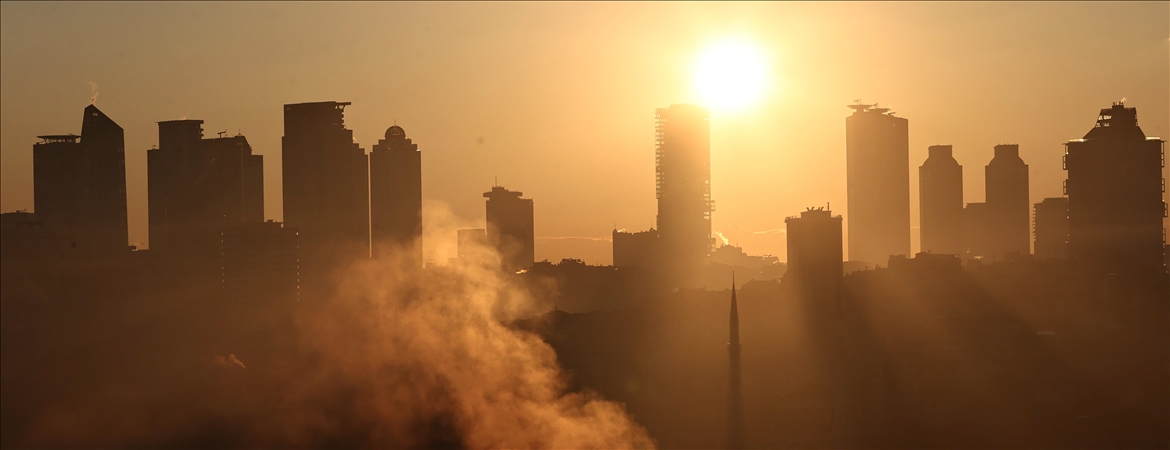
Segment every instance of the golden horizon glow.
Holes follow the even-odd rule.
[[[691,82],[694,93],[703,107],[720,112],[738,112],[743,111],[760,102],[768,91],[770,73],[764,53],[758,46],[748,40],[727,38],[711,43],[700,52],[693,61],[691,71]]]

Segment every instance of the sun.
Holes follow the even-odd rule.
[[[762,100],[768,89],[768,67],[764,52],[750,41],[738,39],[725,39],[713,43],[706,47],[694,59],[691,72],[692,89],[704,107],[723,112],[736,112],[745,110]]]

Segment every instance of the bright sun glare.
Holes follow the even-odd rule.
[[[692,88],[704,107],[725,112],[734,112],[744,110],[762,99],[768,86],[768,70],[763,51],[748,41],[728,39],[713,43],[706,48],[695,58],[692,68]]]

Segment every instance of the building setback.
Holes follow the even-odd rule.
[[[710,195],[710,139],[709,112],[695,105],[678,104],[656,110],[656,197],[658,201],[657,222],[661,257],[672,284],[690,286],[700,279],[697,275],[714,244],[711,231],[711,213],[715,207]]]
[[[963,179],[962,168],[953,157],[951,145],[937,145],[929,147],[929,157],[920,168],[920,220],[921,248],[923,252],[959,255],[965,253],[963,234]]]
[[[422,267],[423,260],[422,245],[422,180],[421,153],[402,128],[396,125],[387,129],[384,139],[375,144],[370,154],[370,208],[372,251],[375,256],[394,251],[403,251],[414,267]]]
[[[1020,158],[1018,145],[1007,144],[994,146],[994,157],[986,167],[986,187],[988,254],[993,260],[1005,260],[1008,254],[1025,255],[1030,254],[1029,174],[1027,165]]]
[[[483,194],[486,199],[486,233],[488,241],[499,253],[502,267],[508,271],[516,271],[531,267],[534,262],[534,215],[533,200],[522,198],[522,192],[509,190],[495,185],[492,190]]]
[[[1138,125],[1136,108],[1126,108],[1123,103],[1114,103],[1111,108],[1101,110],[1095,125],[1083,138],[1066,143],[1065,166],[1067,177],[1065,192],[1068,198],[1069,258],[1096,273],[1165,274],[1165,262],[1165,233],[1163,221],[1167,214],[1162,173],[1164,165],[1164,139],[1146,137]]]
[[[73,247],[86,252],[101,252],[122,251],[128,249],[128,237],[124,143],[124,130],[91,103],[84,110],[81,136],[67,135],[39,136],[41,142],[34,144],[34,209],[39,219],[43,220],[46,226],[68,237]]]
[[[846,119],[847,178],[849,255],[850,260],[874,264],[885,263],[891,255],[907,255],[910,251],[910,209],[909,176],[908,120],[893,115],[888,108],[857,104],[850,106],[855,112]]]
[[[1063,259],[1067,257],[1069,229],[1068,216],[1068,198],[1063,197],[1047,198],[1041,202],[1034,204],[1034,256],[1039,259]]]
[[[284,105],[284,134],[282,142],[283,203],[285,224],[298,230],[302,265],[302,279],[316,287],[326,272],[335,267],[369,255],[369,210],[368,157],[354,140],[352,131],[344,127],[344,109],[350,102],[325,102],[292,104]]]
[[[838,315],[840,306],[841,284],[843,273],[842,216],[832,216],[830,210],[820,208],[814,209],[810,208],[799,215],[786,218],[787,252],[788,268],[784,278],[792,280],[800,299],[810,306],[809,313],[824,317]]]

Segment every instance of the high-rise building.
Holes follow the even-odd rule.
[[[84,109],[81,137],[70,135],[38,136],[42,141],[34,145],[34,212],[49,227],[70,238],[75,247],[87,252],[104,252],[128,250],[128,225],[126,199],[126,184],[123,129],[92,104]]]
[[[1027,165],[1020,158],[1018,145],[1008,144],[994,146],[994,157],[986,167],[986,198],[988,227],[987,232],[989,257],[995,260],[1005,260],[1009,254],[1024,255],[1030,254],[1029,174]]]
[[[522,198],[522,192],[509,190],[495,185],[490,192],[486,192],[482,195],[488,199],[486,203],[486,232],[488,241],[498,251],[503,269],[510,271],[515,271],[531,267],[534,262],[534,215],[533,200]]]
[[[634,232],[627,232],[623,230],[613,230],[612,237],[613,265],[618,268],[639,266],[646,268],[655,268],[660,262],[656,259],[659,252],[659,232],[652,228],[648,231]]]
[[[656,196],[658,200],[658,212],[657,221],[661,255],[672,284],[689,286],[699,279],[697,275],[714,244],[711,231],[711,216],[714,206],[710,193],[710,138],[709,113],[704,109],[694,105],[678,104],[656,110]]]
[[[1068,221],[1068,197],[1057,197],[1055,198],[1046,198],[1042,202],[1034,204],[1034,256],[1039,259],[1063,259],[1067,257],[1068,238],[1069,234]]]
[[[284,135],[282,140],[283,202],[285,224],[298,230],[301,253],[302,279],[313,285],[329,270],[338,265],[369,256],[369,210],[368,157],[354,140],[353,131],[344,127],[344,109],[350,102],[325,102],[290,104],[284,106]]]
[[[785,275],[786,280],[791,280],[801,300],[810,306],[809,313],[822,316],[833,316],[839,314],[843,268],[842,217],[832,215],[830,210],[822,208],[814,209],[810,208],[796,216],[785,218],[786,225],[788,269]]]
[[[247,223],[225,228],[221,232],[219,250],[222,276],[221,285],[224,295],[228,301],[239,304],[276,302],[285,303],[299,301],[299,277],[298,232],[277,221]]]
[[[218,245],[222,229],[243,223],[263,221],[263,155],[253,155],[246,138],[242,135],[203,139],[202,120],[175,120],[159,122],[159,147],[148,151],[148,210],[150,245],[152,250],[203,266],[218,275],[219,257]]]
[[[921,248],[923,252],[960,255],[965,252],[963,240],[963,178],[962,168],[953,157],[951,145],[936,145],[928,148],[929,156],[920,168],[920,220]]]
[[[405,251],[415,267],[422,267],[422,180],[421,153],[411,139],[407,138],[404,129],[395,124],[386,130],[384,139],[375,144],[370,154],[370,207],[372,250],[374,255],[392,251]]]
[[[907,255],[910,251],[910,209],[909,176],[908,120],[894,116],[890,109],[867,105],[849,105],[855,112],[846,119],[847,178],[849,255],[850,260],[876,264],[887,262],[890,255]]]
[[[728,424],[728,434],[727,449],[743,449],[745,445],[742,398],[741,373],[741,348],[739,328],[739,319],[734,274],[732,278],[729,326],[729,340],[728,344],[729,360]]]
[[[983,259],[989,254],[988,219],[988,211],[986,202],[968,203],[965,207],[963,213],[963,220],[965,259]]]
[[[1163,220],[1168,214],[1164,199],[1165,183],[1161,172],[1165,163],[1164,140],[1154,137],[1146,137],[1138,125],[1136,108],[1126,108],[1123,103],[1114,103],[1111,108],[1101,110],[1094,127],[1081,139],[1070,141],[1066,144],[1065,167],[1067,171],[1066,194],[1068,198],[1069,258],[1098,273],[1165,273],[1164,257],[1165,235]]]
[[[480,248],[488,246],[488,241],[485,229],[461,229],[457,231],[457,258],[464,259],[473,257]]]

